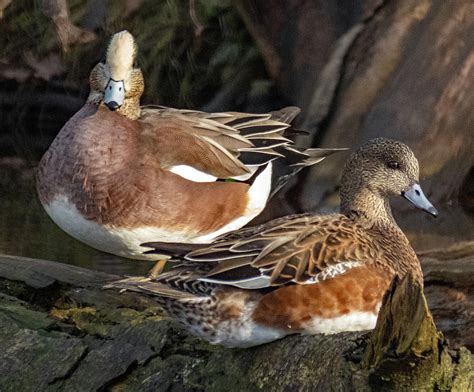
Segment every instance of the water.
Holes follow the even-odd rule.
[[[44,211],[37,197],[34,185],[34,169],[36,164],[29,164],[18,158],[2,158],[0,162],[0,254],[5,254],[51,260],[75,265],[114,274],[125,275],[144,275],[152,266],[153,262],[130,260],[118,257],[95,250],[77,241],[65,233],[54,224]]]

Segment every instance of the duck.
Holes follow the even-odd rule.
[[[270,198],[303,168],[316,164],[339,149],[297,149],[287,136],[296,134],[289,126],[299,111],[295,106],[264,114],[255,114],[234,112],[212,113],[152,105],[140,107],[140,99],[144,91],[144,80],[142,72],[136,65],[137,46],[132,35],[127,31],[121,31],[111,38],[104,61],[99,62],[92,70],[89,78],[90,92],[85,104],[62,128],[40,161],[36,178],[36,187],[40,202],[48,215],[61,229],[76,239],[96,249],[129,259],[164,261],[168,255],[144,254],[141,243],[159,239],[164,243],[187,244],[208,244],[219,236],[244,226],[261,213]],[[280,176],[272,169],[275,160],[282,161]]]
[[[307,213],[287,216],[253,227],[244,228],[234,232],[210,245],[169,259],[173,267],[155,279],[144,277],[132,277],[111,283],[106,287],[139,292],[156,298],[171,317],[192,333],[214,344],[244,348],[267,343],[291,334],[333,334],[341,332],[374,329],[384,294],[395,276],[403,277],[409,272],[423,288],[423,277],[419,261],[407,238],[396,223],[389,204],[390,197],[400,196],[433,216],[437,216],[437,211],[424,194],[419,183],[419,164],[412,150],[401,142],[378,137],[366,143],[352,154],[343,169],[340,187],[340,213],[325,215]],[[158,244],[148,243],[149,252],[159,252]]]

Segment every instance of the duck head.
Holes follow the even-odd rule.
[[[355,210],[370,216],[371,212],[380,216],[384,215],[393,220],[388,202],[389,198],[393,196],[402,196],[417,207],[436,217],[438,212],[424,194],[419,183],[419,164],[412,150],[406,145],[400,142],[384,138],[378,138],[370,141],[352,154],[344,169],[341,184],[341,208],[345,214]]]
[[[92,71],[90,75],[90,81],[91,91],[88,100],[91,103],[102,104],[112,111],[116,111],[132,119],[137,119],[140,115],[140,99],[144,89],[144,82],[142,73],[139,68],[134,67],[137,49],[133,36],[127,31],[123,31],[113,35],[108,46],[105,61],[97,64]]]

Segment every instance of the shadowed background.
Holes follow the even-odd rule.
[[[420,161],[422,186],[441,214],[436,221],[401,200],[395,201],[395,215],[417,250],[444,246],[474,238],[474,40],[474,4],[469,2],[441,2],[426,0],[375,1],[322,0],[316,1],[292,0],[179,1],[131,0],[112,1],[18,0],[12,2],[1,0],[0,28],[0,252],[63,261],[117,273],[141,273],[150,268],[148,264],[122,260],[93,250],[69,238],[51,223],[40,207],[33,188],[34,169],[39,159],[63,124],[84,102],[87,95],[89,71],[102,57],[110,35],[125,28],[135,36],[139,47],[138,62],[144,73],[146,86],[143,102],[214,111],[235,110],[262,112],[288,105],[301,106],[302,112],[296,126],[311,133],[297,140],[303,146],[355,147],[378,135],[402,140],[413,148]],[[259,220],[300,211],[335,211],[338,205],[337,188],[345,154],[339,154],[301,175],[271,204]]]

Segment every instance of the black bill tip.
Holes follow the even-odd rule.
[[[426,210],[426,211],[434,217],[437,218],[439,214],[436,208],[432,206],[430,207]]]
[[[120,106],[117,102],[113,101],[109,101],[111,102],[106,103],[106,106],[112,111],[113,111],[117,110]]]

